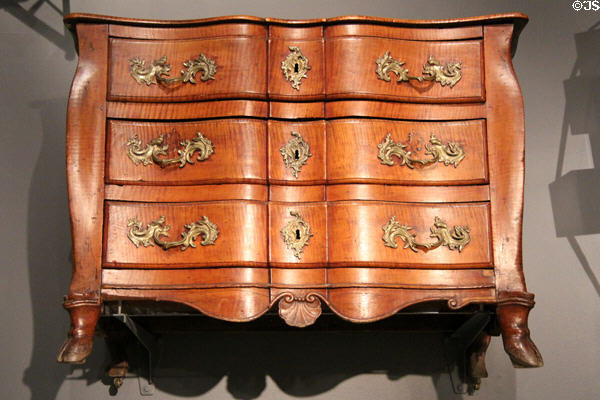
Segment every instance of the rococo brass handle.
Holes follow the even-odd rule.
[[[402,66],[406,63],[391,57],[388,50],[383,56],[376,60],[377,67],[376,72],[378,78],[387,82],[391,80],[389,73],[392,72],[398,76],[397,82],[416,80],[420,82],[427,81],[433,81],[438,82],[442,87],[447,85],[452,88],[462,77],[461,67],[461,63],[448,63],[444,66],[430,54],[428,61],[423,66],[423,71],[421,76],[413,76],[409,75],[409,71]]]
[[[213,245],[218,236],[219,232],[217,226],[204,215],[201,220],[184,225],[185,230],[181,235],[181,239],[177,241],[164,241],[160,238],[168,235],[170,226],[165,224],[165,215],[147,225],[144,230],[142,222],[135,218],[128,220],[128,237],[137,248],[141,245],[145,247],[157,245],[166,250],[173,247],[181,246],[181,251],[185,250],[189,247],[196,247],[195,241],[200,234],[204,238],[200,243],[202,246]]]
[[[198,151],[197,161],[203,161],[209,158],[214,152],[214,147],[211,141],[205,137],[198,131],[192,140],[187,139],[180,142],[180,144],[184,148],[177,151],[179,156],[175,158],[160,158],[158,157],[167,155],[169,145],[164,143],[164,135],[160,135],[159,137],[152,140],[143,148],[142,143],[136,135],[128,139],[127,143],[128,151],[128,156],[136,166],[141,163],[145,166],[152,164],[156,164],[163,168],[172,165],[179,164],[179,168],[183,168],[187,163],[194,164],[193,154]]]
[[[400,237],[405,243],[403,248],[409,248],[416,253],[419,249],[425,251],[437,248],[441,246],[446,246],[451,250],[458,250],[460,253],[466,245],[470,242],[469,226],[456,226],[450,231],[446,222],[436,216],[434,221],[434,225],[430,228],[431,232],[430,237],[438,240],[432,243],[420,243],[416,241],[416,235],[408,231],[414,228],[400,224],[393,215],[390,219],[382,228],[384,232],[382,239],[386,247],[397,248],[396,237]]]
[[[426,151],[425,154],[433,156],[431,158],[422,160],[413,158],[410,151],[405,150],[408,145],[394,142],[391,138],[391,134],[389,132],[383,142],[378,145],[379,151],[378,157],[383,165],[394,166],[394,161],[391,156],[397,156],[400,160],[400,166],[406,166],[411,169],[415,169],[415,163],[423,165],[432,164],[438,162],[442,163],[447,166],[452,165],[456,168],[460,162],[464,159],[466,154],[461,146],[451,141],[447,145],[443,145],[441,141],[432,134],[431,134],[429,142],[425,144]]]
[[[150,66],[146,67],[146,61],[137,57],[130,59],[130,75],[135,79],[138,84],[145,84],[149,86],[157,83],[168,85],[177,82],[197,84],[196,74],[201,71],[200,81],[215,80],[214,76],[217,71],[217,65],[215,61],[200,53],[197,58],[188,60],[182,64],[187,68],[181,70],[181,76],[172,78],[169,75],[171,67],[167,62],[167,57],[164,56],[157,60],[154,60]]]

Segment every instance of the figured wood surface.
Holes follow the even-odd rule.
[[[288,119],[293,119],[324,118],[325,108],[325,102],[304,102],[300,103],[271,101],[269,104],[269,118]]]
[[[418,104],[394,102],[387,102],[364,100],[339,100],[325,103],[325,118],[361,117],[414,120],[459,120],[485,118],[486,112],[485,104],[472,103],[466,104]]]
[[[173,270],[157,269],[150,270],[130,269],[119,269],[103,268],[102,273],[102,288],[110,288],[155,289],[174,290],[178,289],[211,288],[220,286],[229,287],[266,287],[269,282],[269,268],[242,268],[228,267],[226,268],[182,269]]]
[[[119,37],[123,38],[167,40],[174,39],[194,39],[233,36],[255,36],[264,38],[266,34],[266,29],[264,25],[255,23],[238,23],[228,23],[189,27],[149,27],[142,29],[135,26],[112,24],[109,27],[109,33],[111,37]]]
[[[447,28],[443,29],[429,28],[415,29],[415,27],[408,28],[404,27],[369,24],[353,23],[345,23],[327,26],[325,30],[325,36],[326,40],[336,37],[353,36],[358,36],[379,37],[393,39],[418,40],[423,41],[455,40],[481,38],[483,34],[482,26],[474,26]]]
[[[370,285],[374,287],[387,288],[422,289],[471,289],[494,288],[494,274],[492,270],[486,269],[456,269],[452,270],[430,269],[403,269],[353,267],[355,268],[328,268],[327,273],[328,288],[357,287]]]
[[[486,104],[488,116],[489,149],[492,229],[492,243],[494,250],[494,261],[498,293],[512,291],[527,292],[522,267],[522,232],[524,173],[524,148],[525,144],[524,127],[523,101],[520,89],[513,70],[510,54],[510,46],[514,28],[510,25],[485,26],[485,51],[487,74],[490,78],[487,82],[487,90],[490,95]]]
[[[268,205],[269,215],[269,265],[273,267],[285,267],[287,266],[295,268],[304,267],[321,267],[327,265],[327,203],[282,203],[270,201]],[[313,235],[308,241],[307,245],[303,247],[301,254],[301,259],[296,257],[292,249],[288,248],[282,237],[281,230],[287,225],[289,221],[293,221],[294,217],[289,213],[292,211],[297,212],[310,227],[310,230]]]
[[[475,102],[484,100],[482,42],[478,40],[439,42],[420,42],[367,37],[350,37],[346,38],[333,38],[326,41],[325,55],[326,73],[326,96],[331,99],[354,98],[366,98],[397,101],[422,102]],[[432,81],[426,82],[409,81],[399,83],[395,74],[390,73],[391,81],[387,82],[378,78],[376,71],[376,60],[389,51],[393,58],[405,63],[402,68],[408,69],[410,75],[420,76],[423,70],[423,66],[431,55],[444,65],[449,62],[454,63],[461,62],[462,79],[453,87],[443,86]],[[354,60],[351,62],[344,62],[344,60]]]
[[[69,299],[93,299],[100,301],[100,269],[102,262],[102,232],[104,183],[105,107],[107,72],[106,60],[108,56],[107,25],[84,24],[77,27],[77,32],[79,39],[79,61],[69,96],[67,120],[66,145],[67,182],[73,251],[73,273],[69,291]]]
[[[352,119],[340,119],[327,122],[327,175],[329,183],[377,183],[450,185],[455,184],[478,184],[487,182],[487,169],[485,127],[485,120],[480,120],[449,122],[419,122]],[[433,155],[427,155],[426,145],[431,145],[430,140],[432,134],[446,146],[450,143],[456,143],[465,153],[465,158],[456,166],[435,162],[424,166],[414,162],[414,169],[402,164],[403,160],[395,155],[391,157],[392,165],[385,165],[379,157],[380,151],[378,146],[384,142],[387,133],[394,142],[407,146],[403,151],[410,152],[413,159],[422,160],[432,159]]]
[[[461,308],[470,303],[491,303],[495,301],[494,288],[472,289],[450,289],[446,290],[440,289],[416,290],[395,288],[391,289],[369,288],[341,288],[328,290],[328,305],[332,311],[349,321],[362,323],[371,322],[391,316],[400,310],[414,304],[430,302],[446,303],[453,309]]]
[[[328,231],[328,258],[330,266],[365,266],[423,268],[479,268],[491,266],[489,205],[485,203],[459,204],[419,204],[403,203],[343,201],[328,203],[327,217]],[[436,216],[446,222],[450,231],[455,225],[470,227],[470,242],[461,252],[444,247],[435,248],[428,251],[420,250],[416,252],[404,246],[403,240],[398,236],[395,240],[399,248],[392,248],[384,245],[383,236],[384,232],[383,228],[393,215],[399,224],[414,228],[409,231],[416,235],[416,241],[423,243],[436,243],[436,238],[430,238],[430,229],[433,225]]]
[[[341,184],[339,185],[328,185],[326,197],[328,201],[357,200],[369,200],[426,203],[447,203],[476,202],[489,201],[490,197],[489,189],[489,185],[457,186],[437,186],[433,187],[421,186],[384,185],[370,184]]]
[[[110,39],[109,100],[146,101],[183,101],[241,97],[262,99],[266,95],[266,61],[267,49],[265,39],[254,37],[230,37],[213,39],[152,41],[146,40]],[[216,62],[217,68],[214,79],[202,82],[199,76],[196,84],[179,82],[166,86],[162,84],[147,85],[138,83],[130,74],[130,59],[137,57],[146,60],[146,66],[165,55],[172,66],[170,77],[179,76],[179,71],[184,68],[183,63],[197,57],[201,53]]]
[[[107,301],[116,300],[138,300],[171,301],[181,303],[197,309],[204,314],[211,317],[234,322],[243,322],[250,321],[259,317],[268,311],[271,305],[269,289],[261,288],[248,287],[244,288],[226,288],[204,289],[176,290],[144,289],[118,288],[119,289],[108,288],[102,289],[103,299]]]
[[[268,111],[268,103],[264,101],[248,100],[223,100],[219,101],[175,103],[144,103],[122,102],[107,102],[107,118],[134,119],[173,120],[230,117],[267,117]]]
[[[327,280],[327,268],[297,268],[287,267],[283,268],[277,267],[271,267],[271,287],[280,289],[297,288],[302,289],[321,288],[325,289]]]
[[[326,177],[326,144],[325,121],[308,121],[304,122],[288,121],[281,121],[269,120],[268,125],[269,144],[268,159],[268,173],[269,183],[274,184],[289,184],[293,185],[304,184],[324,184]],[[280,149],[287,144],[290,140],[295,139],[291,132],[296,132],[300,134],[302,138],[309,146],[311,155],[302,166],[296,177],[293,174],[293,170],[286,166]]]
[[[266,167],[267,128],[265,121],[242,119],[220,119],[200,122],[184,122],[162,123],[152,122],[108,121],[107,164],[106,182],[118,184],[128,183],[139,184],[184,184],[189,185],[203,183],[266,183],[267,174]],[[177,151],[183,150],[182,141],[194,139],[199,132],[212,143],[214,153],[209,155],[207,159],[201,161],[197,160],[199,153],[195,152],[191,158],[195,164],[185,163],[182,168],[179,163],[162,168],[156,164],[144,165],[140,162],[137,166],[128,156],[128,140],[135,136],[142,142],[141,147],[145,148],[153,140],[164,134],[164,144],[169,145],[168,154],[159,156],[160,159],[178,159]]]
[[[324,41],[321,35],[322,31],[322,27],[318,27],[318,39],[314,40],[300,39],[310,35],[305,35],[297,31],[308,30],[314,30],[314,28],[285,28],[291,33],[281,39],[276,37],[269,38],[269,59],[268,63],[269,67],[268,88],[269,97],[276,100],[312,100],[324,97],[324,81],[325,77],[324,54]],[[311,68],[306,73],[306,78],[302,78],[299,86],[299,90],[294,89],[289,81],[285,79],[282,69],[282,63],[291,52],[290,46],[298,47],[302,53],[308,60],[308,64]],[[281,35],[285,35],[284,31]]]
[[[267,266],[267,207],[263,202],[233,201],[174,204],[116,202],[110,201],[106,203],[105,222],[105,237],[104,266],[134,268],[173,268],[223,266]],[[128,239],[129,221],[134,218],[142,222],[144,228],[164,214],[166,224],[170,226],[169,236],[160,239],[167,241],[176,241],[181,238],[180,233],[185,231],[184,225],[201,220],[205,216],[218,227],[219,234],[213,245],[201,246],[202,237],[198,237],[195,248],[189,247],[183,252],[179,246],[165,250],[157,245],[146,247],[137,247]]]
[[[222,184],[218,185],[173,186],[151,186],[129,185],[105,185],[105,196],[106,200],[134,201],[140,202],[189,202],[206,201],[229,200],[246,200],[267,201],[269,197],[268,187],[264,185],[250,184]]]
[[[269,185],[269,201],[286,202],[321,202],[326,200],[326,186],[322,185],[320,186],[291,186]]]

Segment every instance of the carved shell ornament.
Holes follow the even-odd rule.
[[[442,86],[454,87],[460,80],[462,76],[462,65],[460,62],[452,63],[448,63],[444,66],[431,54],[427,61],[423,66],[422,76],[415,76],[409,75],[409,70],[404,68],[405,62],[392,58],[389,50],[386,53],[375,61],[377,66],[376,70],[377,78],[387,82],[391,81],[390,73],[396,74],[398,83],[405,82],[412,80],[416,80],[420,82],[427,81],[434,81],[438,83]]]
[[[153,221],[144,228],[142,222],[135,218],[129,219],[128,224],[129,230],[127,235],[131,242],[138,248],[141,244],[145,247],[157,245],[166,250],[173,247],[181,246],[181,251],[185,250],[189,247],[196,248],[195,240],[200,236],[202,236],[201,246],[214,245],[219,233],[217,226],[204,215],[201,220],[184,225],[185,231],[181,233],[181,239],[177,241],[165,241],[160,239],[169,235],[170,226],[165,224],[165,216],[161,216],[158,220]]]
[[[434,220],[434,224],[430,229],[431,232],[430,237],[438,240],[431,243],[424,243],[416,241],[416,234],[408,232],[414,228],[399,223],[393,215],[390,219],[382,228],[384,232],[382,239],[385,246],[396,249],[398,245],[395,238],[400,237],[404,243],[404,249],[409,248],[415,252],[419,250],[425,251],[435,249],[442,246],[446,246],[451,250],[457,250],[460,252],[470,243],[469,226],[456,226],[450,231],[446,222],[440,218],[436,216]]]
[[[302,295],[297,295],[287,292],[282,295],[282,297],[279,303],[279,315],[288,325],[301,328],[312,325],[321,314],[321,302],[318,296],[314,293],[310,293]]]
[[[456,169],[466,155],[462,147],[456,143],[450,142],[445,146],[438,138],[431,134],[429,142],[425,144],[426,152],[424,153],[432,158],[424,159],[419,159],[413,158],[411,152],[406,150],[408,145],[400,143],[396,143],[391,137],[389,132],[385,138],[378,146],[379,150],[378,157],[383,165],[393,166],[395,163],[393,157],[397,157],[400,161],[399,165],[414,169],[416,164],[424,166],[429,164],[442,163],[446,166],[453,165]]]
[[[187,139],[180,142],[180,145],[184,148],[177,151],[178,157],[169,159],[167,158],[161,158],[158,156],[166,156],[169,146],[168,144],[164,144],[164,134],[150,141],[146,146],[142,146],[142,141],[135,135],[127,140],[128,152],[128,156],[135,165],[141,164],[145,166],[152,164],[158,165],[162,168],[172,165],[177,165],[181,168],[188,164],[194,164],[194,153],[198,153],[196,160],[203,161],[209,158],[214,152],[214,147],[212,142],[201,133],[197,132],[195,137],[191,140]]]
[[[199,54],[198,58],[190,59],[182,64],[187,68],[180,70],[180,77],[170,77],[171,66],[167,63],[167,59],[166,55],[154,61],[148,66],[146,66],[146,61],[138,57],[130,58],[130,74],[134,80],[139,84],[145,84],[149,86],[153,84],[159,84],[167,85],[178,82],[196,84],[198,80],[196,76],[200,71],[200,81],[204,82],[210,80],[215,80],[214,76],[217,71],[217,63],[203,54]]]

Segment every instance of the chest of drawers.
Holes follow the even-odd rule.
[[[75,14],[64,18],[76,36],[79,62],[69,97],[67,132],[67,174],[73,241],[73,277],[65,304],[73,324],[58,360],[79,363],[89,355],[102,304],[113,301],[150,300],[186,304],[213,318],[241,322],[255,320],[275,306],[285,323],[299,328],[313,324],[324,305],[345,320],[364,323],[378,320],[425,302],[453,311],[470,304],[481,304],[494,310],[506,350],[515,367],[540,367],[543,359],[528,335],[527,320],[534,298],[526,289],[521,263],[521,231],[523,196],[524,124],[522,96],[510,62],[517,38],[527,19],[522,13],[442,21],[408,21],[361,17],[293,21],[247,17],[227,17],[190,21],[153,21]],[[491,337],[485,331],[479,338],[475,369],[484,374],[483,355]]]

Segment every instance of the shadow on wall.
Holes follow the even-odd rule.
[[[65,54],[65,59],[72,60],[75,55],[75,49],[68,29],[64,27],[62,32],[57,31],[44,21],[35,16],[36,12],[43,6],[49,7],[60,16],[62,25],[62,17],[70,13],[70,0],[62,0],[62,9],[58,7],[50,0],[38,0],[28,9],[24,8],[20,3],[24,3],[24,0],[3,0],[0,4],[0,8],[7,12],[34,30],[41,36],[47,39],[57,47],[63,50]]]
[[[576,237],[580,235],[600,234],[600,51],[600,21],[586,31],[575,35],[577,58],[570,77],[564,81],[565,99],[565,108],[555,181],[549,185],[557,237],[566,237],[597,293],[600,297],[600,283]],[[594,168],[575,170],[562,175],[565,159],[567,141],[569,132],[573,135],[588,134],[590,143]]]

